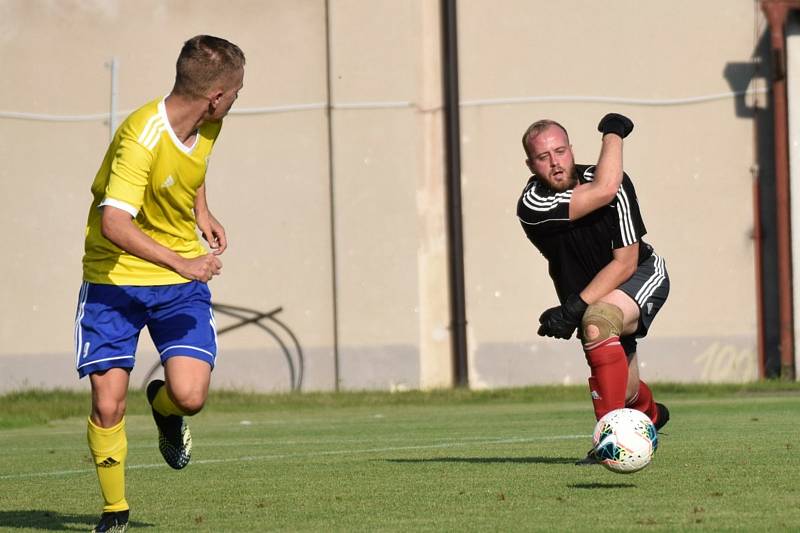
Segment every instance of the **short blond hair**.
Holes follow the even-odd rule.
[[[522,138],[523,149],[528,156],[530,156],[529,148],[528,145],[531,139],[550,127],[555,126],[562,130],[567,138],[567,142],[569,143],[569,136],[567,130],[558,122],[548,119],[543,119],[535,122],[527,128]]]

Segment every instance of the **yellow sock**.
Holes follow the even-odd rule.
[[[123,418],[120,423],[110,428],[102,428],[94,424],[90,418],[88,422],[87,439],[95,464],[102,495],[105,501],[103,512],[111,512],[129,510],[129,505],[125,498],[125,461],[127,454],[127,441],[125,429],[125,419]]]
[[[159,389],[152,403],[152,407],[159,413],[162,415],[167,416],[171,415],[186,416],[186,413],[181,410],[176,406],[168,395],[166,385],[162,385]]]

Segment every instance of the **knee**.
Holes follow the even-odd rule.
[[[182,411],[188,415],[193,415],[199,412],[203,408],[206,399],[206,395],[199,391],[193,391],[189,392],[183,393],[177,395],[173,395],[172,399],[176,406]]]
[[[119,399],[115,398],[99,398],[95,397],[92,403],[92,419],[100,427],[106,428],[114,426],[122,420],[126,410],[126,398]]]
[[[582,329],[582,337],[584,343],[592,343],[602,341],[611,337],[619,336],[622,330],[623,324],[623,312],[618,306],[604,302],[599,302],[589,306],[584,314],[581,325]]]

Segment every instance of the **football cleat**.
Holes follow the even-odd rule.
[[[165,416],[152,409],[152,414],[158,429],[159,439],[159,449],[166,463],[175,470],[183,469],[190,462],[192,447],[192,440],[190,431],[182,416],[174,415]],[[147,387],[147,398],[151,406],[159,389],[164,385],[164,380],[152,380]]]
[[[100,520],[92,531],[94,533],[122,533],[128,530],[129,509],[124,511],[112,512],[106,512],[102,513]]]
[[[656,406],[658,414],[657,418],[657,422],[653,423],[657,431],[661,429],[665,425],[666,425],[670,418],[670,413],[667,407],[663,404],[656,402]]]
[[[600,462],[596,456],[594,449],[590,449],[585,458],[579,460],[575,462],[575,465],[582,466],[588,466],[600,464]]]

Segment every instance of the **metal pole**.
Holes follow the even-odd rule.
[[[110,78],[111,82],[110,93],[109,130],[109,141],[112,141],[117,128],[118,93],[118,71],[119,63],[117,57],[113,57],[108,65],[110,69]]]
[[[772,2],[764,0],[762,7],[769,21],[773,62],[772,94],[774,111],[775,133],[776,198],[779,305],[779,327],[781,370],[781,379],[794,381],[794,351],[792,279],[790,196],[788,158],[788,126],[786,80],[786,62],[784,40],[784,25],[790,8],[786,3]]]
[[[441,0],[442,29],[442,43],[445,137],[447,184],[447,209],[451,311],[451,330],[453,342],[453,367],[454,385],[461,387],[469,386],[466,332],[466,317],[462,214],[460,140],[458,47],[456,5],[455,0]]]
[[[327,121],[329,192],[329,218],[331,253],[331,273],[333,336],[334,382],[335,391],[338,392],[340,387],[339,342],[337,274],[335,197],[335,187],[334,174],[335,170],[334,159],[333,108],[331,73],[332,56],[330,17],[330,2],[326,0],[325,5],[326,58],[326,93],[327,103],[326,107]]]

